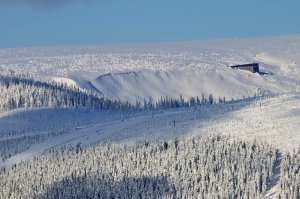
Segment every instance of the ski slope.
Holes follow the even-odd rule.
[[[68,132],[39,144],[33,145],[27,150],[10,158],[1,164],[2,168],[4,166],[8,167],[41,153],[46,150],[63,145],[75,145],[79,143],[83,146],[87,146],[107,142],[118,142],[130,144],[147,141],[167,140],[175,137],[198,136],[209,133],[229,135],[243,140],[247,139],[270,143],[284,153],[290,151],[299,147],[300,139],[299,128],[300,130],[300,94],[290,93],[267,97],[250,99],[198,107],[190,109],[179,110],[145,115],[141,114],[123,119],[117,119],[107,122],[95,123],[91,125],[73,128],[67,130]]]

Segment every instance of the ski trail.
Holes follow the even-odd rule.
[[[27,150],[21,153],[15,155],[3,162],[0,162],[0,168],[4,167],[9,168],[15,165],[27,160],[44,152],[50,149],[61,146],[66,144],[73,145],[79,143],[83,146],[87,146],[100,141],[111,140],[112,135],[116,134],[124,129],[128,128],[132,126],[136,126],[152,118],[151,116],[143,116],[141,117],[133,118],[129,120],[114,121],[109,123],[105,123],[96,125],[77,127],[74,129],[68,129],[69,132],[59,136],[53,138],[41,143],[33,145]],[[162,115],[170,115],[180,113],[180,111],[176,112],[170,113],[165,113]]]
[[[279,190],[280,182],[281,163],[282,159],[282,153],[280,152],[279,151],[276,155],[276,159],[274,168],[273,172],[273,176],[271,178],[267,188],[267,192],[265,198],[266,199],[272,199],[277,198]]]

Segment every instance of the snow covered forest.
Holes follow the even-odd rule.
[[[143,102],[138,101],[134,104],[127,102],[123,102],[106,97],[97,95],[87,91],[83,91],[78,88],[68,86],[64,84],[51,83],[43,82],[19,76],[6,76],[0,75],[0,100],[0,112],[6,111],[18,108],[47,107],[69,107],[73,108],[80,107],[85,107],[91,110],[105,110],[109,109],[114,110],[147,109],[160,109],[186,107],[192,107],[198,105],[218,103],[225,102],[225,97],[215,100],[211,94],[206,98],[203,93],[200,100],[199,96],[194,97],[190,97],[187,101],[180,95],[178,99],[169,98],[168,96],[162,97],[157,101],[155,101],[151,98],[148,99],[144,98]]]
[[[300,199],[300,193],[300,122],[300,99],[299,36],[222,41],[189,42],[162,44],[145,44],[102,46],[35,48],[29,49],[0,49],[0,199],[19,198],[181,198],[222,199],[233,198]],[[229,66],[233,64],[250,63],[255,62],[260,63],[260,73],[254,73],[238,70],[232,70]]]
[[[280,192],[279,197],[283,199],[296,199],[300,198],[300,145],[298,151],[295,150],[292,154],[289,153],[283,157],[281,169],[280,188]]]
[[[218,135],[209,135],[202,138],[188,138],[182,142],[178,139],[156,143],[143,142],[145,143],[133,146],[122,145],[115,143],[111,143],[96,147],[82,148],[79,142],[75,147],[69,146],[64,146],[16,166],[11,170],[2,169],[0,177],[1,188],[1,198],[130,198],[245,198],[253,199],[260,198],[266,193],[269,181],[273,174],[273,170],[277,155],[277,150],[267,144],[256,142],[245,142]],[[294,189],[298,189],[298,193],[294,192],[299,198],[299,187],[294,183]]]
[[[118,100],[114,100],[85,91],[80,90],[79,88],[69,87],[67,85],[38,81],[20,76],[8,76],[0,75],[0,112],[3,112],[20,108],[51,107],[73,108],[84,107],[89,111],[112,110],[116,111],[121,110],[123,111],[128,110],[152,110],[176,108],[185,108],[216,103],[216,102],[210,93],[207,100],[202,93],[201,99],[197,96],[196,98],[192,97],[188,100],[186,100],[181,96],[177,99],[167,98],[169,97],[162,98],[158,101],[153,101],[151,98],[142,102],[138,101],[133,105],[128,102],[122,102]],[[32,129],[28,130],[24,129],[12,130],[0,130],[2,137],[0,141],[0,160],[4,161],[8,158],[29,148],[31,145],[43,142],[49,139],[63,134],[64,133],[63,129],[50,127],[51,131],[40,134],[31,134],[36,131]],[[218,103],[225,102],[225,98],[219,98]],[[69,127],[76,127],[74,124]]]
[[[3,197],[40,198],[68,198],[77,193],[79,198],[112,198],[128,190],[128,198],[133,197],[150,198],[154,195],[159,198],[193,198],[197,195],[206,198],[222,198],[220,194],[229,194],[229,198],[262,198],[272,187],[274,176],[280,174],[278,192],[282,198],[296,198],[299,193],[299,156],[296,151],[290,155],[265,142],[245,141],[231,137],[217,136],[205,136],[201,138],[184,138],[180,136],[176,140],[152,142],[145,138],[140,140],[138,145],[114,144],[112,140],[113,136],[124,139],[128,133],[132,132],[133,136],[143,133],[149,133],[153,129],[163,128],[165,136],[170,136],[169,125],[172,133],[187,132],[193,126],[192,119],[197,118],[194,122],[201,126],[200,130],[210,123],[216,123],[220,117],[224,118],[233,113],[243,113],[252,118],[250,110],[260,115],[264,115],[272,110],[277,112],[284,107],[293,108],[298,103],[299,95],[291,94],[271,97],[264,97],[235,101],[226,103],[195,107],[188,110],[183,109],[178,112],[151,116],[151,111],[140,112],[141,122],[137,125],[130,122],[135,122],[134,115],[118,123],[108,124],[115,129],[120,124],[126,125],[124,129],[108,132],[108,139],[102,139],[87,148],[84,144],[72,143],[56,147],[16,165],[9,167],[2,167],[0,182],[6,183],[1,187],[8,187],[2,193],[11,192],[9,196],[3,195]],[[98,140],[91,132],[95,131],[97,135],[105,134],[105,126],[96,126],[90,131],[83,128],[88,134],[84,141],[90,137],[94,141]],[[37,123],[45,118],[55,118],[55,112],[44,114],[37,112],[31,120]],[[4,138],[22,137],[22,133],[7,131]],[[122,119],[126,112],[119,111],[117,115],[103,115],[107,118]],[[78,117],[95,117],[102,112],[90,112],[85,115],[79,114]],[[223,131],[228,131],[225,126],[233,126],[239,119],[243,124],[245,121],[238,118],[231,123],[226,122]],[[16,114],[18,122],[26,118],[27,112]],[[20,139],[20,144],[13,145],[17,150],[23,146]],[[281,159],[280,173],[277,173],[276,168]],[[76,110],[71,109],[66,114],[74,114]],[[108,144],[96,146],[104,140]],[[247,130],[241,130],[239,124],[239,134]],[[62,111],[57,113],[63,119]],[[18,183],[20,177],[25,183]],[[143,119],[146,113],[150,114],[147,118]],[[71,129],[76,134],[80,133],[74,129]],[[138,112],[133,111],[126,114],[133,114]],[[176,127],[174,127],[172,121],[176,121]],[[23,133],[30,135],[30,130]],[[202,124],[203,119],[209,122]],[[9,119],[15,119],[12,114]],[[257,123],[253,120],[248,123]],[[244,197],[243,193],[250,195]],[[95,190],[92,186],[99,187]],[[288,113],[284,112],[280,117]],[[143,190],[142,194],[137,191]],[[202,191],[201,195],[197,190]],[[10,182],[5,181],[10,178]],[[28,190],[23,193],[23,189]],[[47,181],[46,185],[42,185]],[[87,195],[79,195],[83,193]]]
[[[52,132],[39,134],[27,135],[24,134],[20,136],[15,137],[11,136],[5,139],[1,138],[0,141],[0,163],[2,159],[3,162],[4,161],[8,158],[14,155],[24,151],[30,147],[31,145],[43,142],[49,139],[63,134],[65,132],[63,131],[54,131]]]
[[[120,108],[118,109],[125,108],[126,104],[102,97],[101,98],[91,93],[84,92],[74,88],[74,89],[69,88],[65,85],[52,84],[44,82],[36,81],[32,79],[10,76],[4,76],[0,75],[0,99],[2,99],[0,102],[0,111],[5,111],[17,108],[44,107],[86,107],[90,109],[99,110],[105,109]]]

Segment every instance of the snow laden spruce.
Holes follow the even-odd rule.
[[[69,88],[68,86],[38,81],[31,79],[21,77],[7,76],[0,75],[0,112],[14,109],[19,108],[44,107],[85,107],[93,110],[114,109],[124,109],[128,108],[129,104],[128,103],[124,103],[104,97],[100,97],[94,94],[82,91],[77,88]]]
[[[117,110],[127,111],[132,110],[152,110],[167,109],[184,107],[186,108],[201,105],[213,104],[214,102],[213,96],[210,94],[207,100],[202,93],[201,99],[198,97],[192,97],[188,100],[186,100],[181,96],[177,99],[167,98],[169,97],[162,98],[158,101],[153,101],[151,98],[147,100],[145,98],[142,103],[138,101],[133,105],[127,102],[121,102],[116,100],[86,92],[76,88],[71,88],[65,85],[56,84],[38,81],[32,79],[27,77],[19,76],[5,76],[0,74],[0,113],[3,112],[20,108],[52,107],[56,107],[60,108],[64,107],[73,108],[83,107],[90,111]],[[62,129],[50,128],[48,134],[38,135],[27,135],[24,129],[19,129],[16,131],[20,131],[19,135],[13,135],[17,133],[15,130],[5,131],[0,129],[0,133],[2,137],[0,140],[0,162],[5,160],[10,157],[27,149],[33,144],[37,144],[64,133]],[[219,98],[219,103],[226,101],[224,99]],[[38,130],[32,130],[32,132]]]
[[[287,199],[299,199],[300,197],[300,146],[298,150],[299,151],[294,151],[293,155],[289,153],[283,157],[281,165],[281,169],[280,188],[280,198]]]
[[[261,198],[265,195],[269,180],[273,175],[273,170],[278,151],[269,145],[256,142],[251,142],[236,141],[229,137],[217,136],[206,136],[202,138],[189,138],[183,141],[174,140],[161,142],[156,144],[147,142],[133,146],[129,146],[118,144],[108,144],[86,148],[82,148],[79,143],[76,147],[64,146],[41,155],[10,169],[2,169],[0,176],[0,198],[56,198],[177,198],[247,198],[252,199]]]
[[[85,107],[88,109],[97,111],[102,110],[129,110],[144,109],[142,110],[157,109],[175,108],[186,107],[190,107],[207,104],[212,104],[216,102],[210,93],[207,100],[202,93],[201,100],[198,96],[185,100],[180,94],[179,99],[170,98],[167,96],[163,97],[159,100],[155,101],[150,97],[149,99],[144,98],[144,101],[138,101],[134,104],[127,102],[122,102],[118,100],[103,96],[100,96],[90,92],[84,91],[74,87],[68,87],[67,85],[61,84],[38,81],[20,76],[5,76],[0,74],[0,113],[2,112],[19,108],[48,107],[71,107],[69,108]],[[220,103],[225,102],[225,97],[219,97],[218,102]]]
[[[22,152],[29,148],[34,144],[41,143],[49,139],[63,134],[67,132],[65,131],[54,131],[52,132],[44,133],[28,135],[12,136],[8,138],[1,138],[0,141],[0,162],[6,160],[12,156]]]

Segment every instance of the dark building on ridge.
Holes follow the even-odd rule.
[[[229,66],[233,69],[235,69],[246,70],[254,73],[259,72],[259,64],[257,63],[251,63],[249,64],[245,64],[237,65]]]

